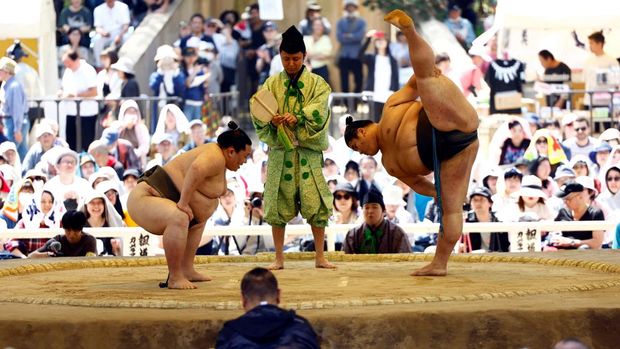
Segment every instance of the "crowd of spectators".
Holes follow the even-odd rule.
[[[183,103],[162,103],[150,125],[146,125],[142,108],[132,98],[140,95],[131,60],[117,55],[118,47],[146,12],[164,10],[171,1],[73,1],[59,13],[60,42],[59,60],[64,68],[59,98],[109,96],[110,103],[81,102],[78,113],[75,102],[66,102],[67,125],[65,138],[60,136],[58,122],[47,117],[30,125],[27,85],[15,77],[19,63],[5,56],[0,62],[0,77],[4,98],[2,104],[4,131],[0,136],[0,226],[10,228],[58,228],[66,211],[78,210],[86,214],[86,227],[110,227],[135,226],[126,210],[126,199],[141,173],[156,165],[166,165],[175,155],[209,142],[225,129],[230,116],[213,117],[208,95],[230,91],[246,83],[250,94],[268,77],[282,70],[278,49],[280,37],[275,23],[261,20],[258,4],[249,6],[243,14],[227,10],[217,18],[196,14],[179,25],[179,39],[158,49],[154,59],[156,67],[148,82],[153,96],[179,96]],[[489,158],[478,158],[468,198],[463,198],[463,217],[466,222],[511,222],[539,220],[617,220],[620,207],[620,131],[611,127],[595,138],[590,120],[568,113],[559,121],[514,116],[497,129],[489,146]],[[398,225],[425,221],[437,222],[437,206],[432,198],[421,196],[400,181],[387,175],[381,165],[380,156],[364,157],[348,148],[343,140],[344,117],[338,120],[340,137],[330,138],[330,148],[324,152],[324,174],[334,195],[332,224],[358,224],[357,228],[337,237],[338,247],[354,254],[360,251],[421,252],[433,248],[437,238],[434,234],[404,234]],[[345,15],[332,27],[315,2],[308,5],[305,17],[298,23],[308,49],[307,67],[330,83],[328,64],[334,59],[340,67],[342,90],[348,92],[348,76],[354,75],[354,91],[363,89],[362,64],[368,65],[365,88],[374,92],[377,112],[387,97],[403,83],[403,74],[408,74],[409,52],[402,34],[392,43],[385,33],[370,29],[359,15],[358,1],[345,0]],[[207,226],[241,226],[263,224],[262,194],[269,148],[259,143],[245,166],[227,176],[228,190]],[[200,249],[201,254],[252,254],[273,249],[272,237],[238,235],[229,237],[204,235]],[[614,231],[542,233],[545,250],[610,247],[618,241]],[[472,50],[472,69],[462,76],[451,74],[447,55],[437,54],[437,67],[462,86],[464,94],[476,94],[488,65],[487,54]],[[510,251],[510,243],[505,231],[488,234],[471,234],[459,248],[464,250]],[[22,258],[46,245],[46,239],[2,240],[3,249]],[[471,43],[460,7],[451,5],[447,22],[460,44],[467,48]],[[540,51],[541,63],[547,77],[567,71],[549,52]],[[120,255],[123,241],[105,238],[98,243],[98,254]],[[287,251],[312,250],[311,238],[287,238]],[[328,34],[334,30],[341,48],[338,52]],[[560,97],[549,102],[560,107],[567,101]],[[601,38],[595,34],[591,39],[594,48]],[[390,248],[381,245],[389,235]],[[28,144],[29,132],[35,141]],[[304,223],[299,217],[291,223]],[[79,117],[81,129],[75,129]]]

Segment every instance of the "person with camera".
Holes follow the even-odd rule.
[[[64,231],[64,235],[58,235],[49,240],[45,245],[35,251],[31,252],[28,257],[33,258],[58,257],[96,256],[96,240],[93,236],[83,232],[83,229],[87,221],[86,216],[83,212],[72,210],[65,213],[61,220]]]
[[[198,46],[201,41],[197,38],[190,38],[187,43],[187,47],[182,49],[182,54],[183,60],[181,65],[182,71],[186,78],[185,83],[186,87],[183,96],[185,102],[183,111],[189,121],[201,118],[201,110],[204,102],[204,98],[208,77],[208,70],[204,61],[199,59],[198,52]]]

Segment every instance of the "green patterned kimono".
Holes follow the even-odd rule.
[[[299,121],[290,130],[293,136],[294,150],[286,151],[277,134],[277,128],[270,123],[265,123],[252,117],[259,139],[270,147],[268,161],[267,180],[265,184],[264,197],[265,221],[273,226],[283,227],[300,212],[311,226],[323,227],[327,226],[329,218],[332,214],[332,204],[333,198],[322,173],[323,151],[328,148],[328,129],[330,118],[328,98],[332,90],[327,83],[317,75],[310,73],[304,69],[297,83],[302,95],[298,97],[298,90],[289,87],[290,80],[286,72],[268,78],[262,87],[272,92],[278,102],[278,113],[282,115],[288,112],[296,116]]]

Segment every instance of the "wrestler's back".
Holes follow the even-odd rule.
[[[394,106],[389,106],[389,99],[383,111],[379,125],[382,156],[382,163],[390,175],[399,178],[404,178],[416,175],[424,175],[430,172],[423,164],[419,156],[417,146],[417,129],[418,115],[422,107],[421,102],[415,101],[404,103]]]
[[[213,177],[206,178],[198,184],[189,204],[197,218],[202,221],[204,217],[208,218],[218,206],[219,202],[219,197],[225,193],[227,188],[226,179],[226,167],[221,164],[221,170]],[[223,155],[219,146],[215,143],[209,143],[197,147],[189,151],[177,156],[163,167],[170,177],[179,191],[182,191],[184,181],[192,164],[200,155],[204,155],[204,152],[208,152],[208,158],[204,159],[212,166],[220,166],[219,163],[224,164]]]

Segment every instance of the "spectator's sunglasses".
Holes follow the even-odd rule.
[[[336,200],[340,200],[345,199],[343,200],[348,200],[352,197],[348,194],[337,194],[333,196]]]
[[[38,181],[36,180],[46,182],[46,178],[41,176],[32,176],[34,177],[29,177],[27,178],[31,180],[32,181]]]

